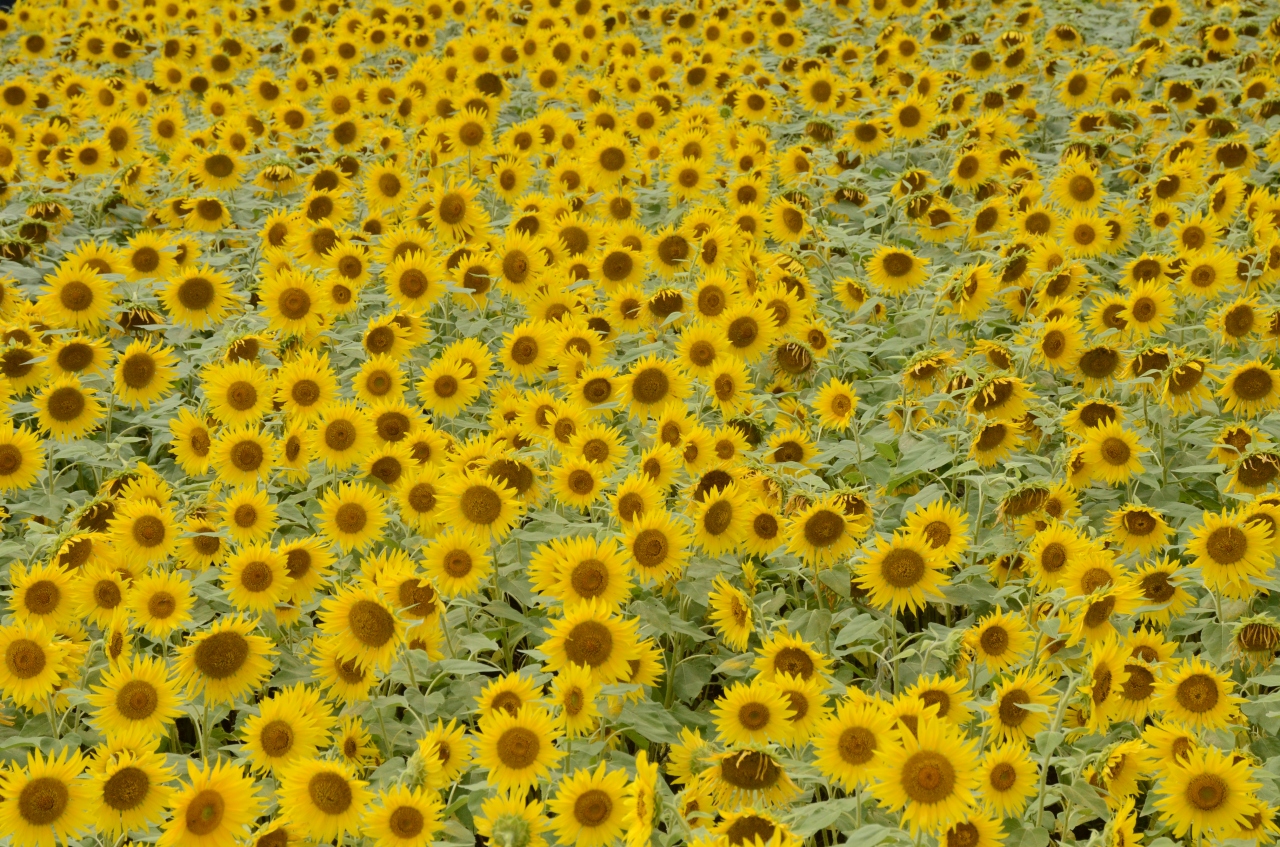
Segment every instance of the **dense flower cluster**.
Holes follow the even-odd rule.
[[[0,20],[0,572],[0,840],[15,847],[369,845],[817,847],[887,843],[968,847],[1273,841],[1280,756],[1280,581],[1280,15],[1270,0],[704,0],[658,6],[623,0],[269,0],[25,0]]]

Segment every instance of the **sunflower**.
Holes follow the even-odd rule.
[[[270,612],[290,594],[291,580],[287,574],[284,556],[273,550],[267,544],[247,544],[229,558],[223,569],[222,586],[232,607],[240,611],[259,614]]]
[[[611,684],[630,675],[629,662],[637,657],[638,646],[634,622],[616,616],[610,608],[595,599],[566,610],[563,618],[554,621],[547,627],[548,637],[540,649],[548,656],[546,664],[549,670],[556,671],[570,664],[585,666],[590,669],[595,680],[604,684]]]
[[[524,792],[516,793],[500,790],[483,800],[480,812],[475,818],[475,827],[478,834],[492,841],[503,832],[513,830],[520,833],[527,833],[529,847],[547,847],[543,833],[550,828],[550,824],[543,812],[543,803],[526,797]]]
[[[199,769],[193,761],[187,761],[188,779],[169,802],[174,815],[156,843],[164,847],[191,845],[195,847],[219,847],[234,838],[244,837],[261,810],[254,782],[238,768],[225,761],[216,762],[211,768],[207,762]]]
[[[349,586],[327,597],[323,600],[320,629],[324,633],[339,640],[337,650],[341,658],[354,661],[362,667],[384,669],[390,666],[404,637],[404,627],[384,598],[367,586]]]
[[[12,592],[8,606],[20,623],[40,624],[54,632],[69,623],[75,612],[72,573],[52,562],[28,568],[16,561],[10,567],[9,580],[12,586]]]
[[[1254,779],[1248,760],[1211,747],[1192,750],[1181,766],[1168,769],[1156,790],[1158,797],[1154,805],[1163,820],[1171,826],[1175,836],[1181,838],[1189,833],[1195,838],[1229,832],[1237,827],[1256,808],[1254,794],[1260,786]]]
[[[749,748],[727,750],[713,756],[711,766],[701,773],[692,787],[695,791],[705,791],[711,798],[715,807],[738,808],[742,806],[767,807],[784,805],[794,799],[799,790],[780,760],[768,752]]]
[[[277,459],[277,446],[275,440],[264,434],[255,426],[225,428],[206,451],[209,460],[217,470],[219,478],[235,485],[246,486],[255,486],[268,480]]]
[[[257,773],[273,771],[278,775],[298,761],[314,757],[319,749],[329,741],[329,733],[320,714],[316,714],[308,700],[298,689],[287,689],[258,703],[259,713],[248,718],[239,733],[244,740],[248,761],[252,770]]]
[[[1112,485],[1126,484],[1133,476],[1145,472],[1140,458],[1148,451],[1139,441],[1137,434],[1114,421],[1091,429],[1086,436],[1083,455],[1093,478],[1100,479]]]
[[[1120,707],[1120,693],[1129,676],[1120,645],[1114,636],[1092,642],[1084,679],[1079,690],[1088,696],[1088,709],[1087,726],[1097,732],[1104,733]]]
[[[824,677],[830,670],[830,661],[810,643],[788,632],[784,627],[765,641],[753,666],[764,680],[772,681],[780,674],[807,680]]]
[[[154,639],[162,640],[188,623],[195,600],[190,583],[176,572],[155,570],[147,574],[135,578],[131,583],[126,606],[133,618],[147,635]]]
[[[555,813],[553,828],[562,843],[572,843],[589,847],[604,847],[624,834],[624,797],[629,778],[623,770],[607,770],[603,761],[594,771],[578,770],[561,782],[557,794],[548,802],[548,808]]]
[[[443,826],[442,818],[443,806],[435,792],[396,785],[379,793],[375,804],[364,810],[362,817],[362,829],[373,841],[375,847],[428,847]]]
[[[984,724],[996,733],[1001,739],[1012,742],[1029,743],[1049,722],[1048,708],[1058,699],[1053,696],[1047,696],[1053,687],[1053,681],[1030,669],[1024,668],[1015,675],[997,684],[993,693],[993,701],[988,710],[988,717]],[[1033,709],[1022,708],[1033,705]]]
[[[878,536],[874,545],[866,550],[862,560],[854,569],[859,583],[869,594],[869,602],[878,608],[891,608],[895,613],[903,608],[920,609],[931,599],[941,599],[941,574],[948,564],[923,537],[896,532],[892,537]]]
[[[487,769],[489,781],[503,791],[525,791],[547,775],[562,755],[554,746],[559,734],[551,717],[538,706],[531,704],[522,707],[513,715],[503,711],[498,712],[482,724],[475,739],[477,764]]]
[[[1194,529],[1186,547],[1187,554],[1193,557],[1192,567],[1200,567],[1204,586],[1212,591],[1220,591],[1230,596],[1243,599],[1254,595],[1254,580],[1264,580],[1271,565],[1270,532],[1264,526],[1243,519],[1241,515],[1227,512],[1217,514],[1204,512],[1201,524]]]
[[[755,362],[773,345],[775,335],[773,314],[760,303],[739,303],[726,308],[721,314],[718,323],[730,353],[748,363]],[[704,376],[707,382],[714,385],[716,378],[715,371]]]
[[[130,751],[107,755],[105,749],[90,767],[94,818],[109,832],[120,836],[131,830],[145,830],[162,820],[173,790],[165,784],[172,779],[172,773],[165,765],[165,755],[155,752]]]
[[[626,376],[620,382],[621,395],[628,403],[632,415],[642,419],[655,416],[669,403],[682,401],[689,392],[688,379],[667,360],[650,355],[636,361]]]
[[[789,721],[796,715],[790,707],[790,700],[774,685],[767,681],[758,679],[749,684],[736,683],[725,690],[712,709],[718,736],[723,743],[736,745],[747,744],[765,744],[781,740],[790,733]]]
[[[1065,159],[1057,174],[1051,182],[1050,188],[1056,201],[1069,212],[1084,212],[1093,211],[1102,204],[1106,196],[1106,192],[1092,164],[1081,157],[1073,155]]]
[[[1107,525],[1112,537],[1125,553],[1136,552],[1147,554],[1158,551],[1166,545],[1173,530],[1159,511],[1140,504],[1128,503],[1115,511],[1107,518]]]
[[[856,411],[859,398],[852,386],[838,378],[830,378],[814,396],[812,403],[812,408],[819,423],[823,428],[838,431],[847,430],[852,422]]]
[[[498,478],[477,470],[467,470],[453,474],[441,487],[439,519],[441,523],[468,529],[480,538],[500,540],[506,536],[521,513],[522,505],[515,491]]]
[[[901,733],[885,747],[878,761],[870,770],[873,794],[890,811],[902,810],[904,823],[914,832],[938,832],[959,820],[974,801],[974,792],[979,786],[978,757],[975,746],[945,722],[934,718],[926,717],[918,722],[916,733]]]
[[[590,669],[580,665],[570,664],[555,675],[552,685],[552,702],[559,705],[559,721],[566,735],[571,738],[589,735],[598,725],[600,714],[597,702],[601,687],[593,678]]]
[[[344,763],[308,758],[296,762],[284,769],[280,780],[279,797],[281,811],[290,826],[315,839],[327,841],[358,831],[360,816],[373,797],[365,781],[354,778],[351,768]]]
[[[375,426],[368,411],[348,402],[337,402],[321,409],[313,442],[317,455],[329,468],[339,471],[345,470],[361,461],[374,448]]]
[[[191,637],[178,653],[178,668],[181,679],[193,696],[203,691],[209,703],[232,703],[262,683],[272,669],[272,659],[276,652],[270,639],[253,633],[256,622],[242,617],[220,617]]]
[[[1184,578],[1180,567],[1165,558],[1140,565],[1133,575],[1133,581],[1142,595],[1143,609],[1140,613],[1143,618],[1164,625],[1175,615],[1180,614],[1194,602],[1192,595],[1182,586]]]
[[[201,380],[213,412],[223,423],[234,426],[255,423],[271,408],[273,396],[275,392],[273,382],[264,369],[250,361],[241,360],[233,362],[213,365],[204,370]]]
[[[980,662],[993,672],[1007,670],[1020,662],[1030,650],[1033,640],[1026,630],[1025,620],[1001,610],[997,610],[980,619],[968,633],[968,641]]]
[[[722,576],[716,575],[708,600],[708,614],[724,644],[733,650],[742,651],[746,649],[750,636],[754,630],[754,616],[752,602],[742,591],[730,585]]]
[[[109,524],[108,531],[113,543],[119,551],[135,562],[148,565],[160,562],[172,555],[177,546],[178,535],[173,516],[169,509],[149,500],[141,499],[120,503],[116,508],[114,517]]]
[[[814,502],[795,515],[786,527],[787,549],[806,560],[818,564],[829,564],[849,553],[854,547],[860,534],[835,499],[828,497]]]
[[[177,359],[172,350],[157,343],[134,339],[126,348],[117,361],[114,372],[114,392],[117,398],[130,406],[149,409],[151,405],[167,394],[177,375]]]
[[[45,288],[37,302],[39,309],[54,325],[92,331],[98,329],[109,316],[114,305],[113,286],[90,267],[75,268],[65,263],[52,274],[45,277]]]
[[[1224,400],[1224,411],[1237,413],[1248,418],[1256,417],[1280,405],[1280,374],[1266,362],[1257,359],[1235,366],[1223,380],[1223,385],[1216,395]]]
[[[94,807],[92,782],[81,775],[85,765],[80,753],[64,749],[60,754],[45,756],[38,750],[29,751],[24,767],[11,766],[0,779],[0,795],[6,802],[0,804],[0,823],[17,844],[45,846],[55,844],[55,838],[65,844],[95,825],[91,813]]]
[[[88,376],[92,374],[104,374],[109,366],[113,353],[106,339],[77,335],[62,337],[53,341],[48,352],[49,367],[56,376]]]
[[[220,504],[220,529],[241,545],[264,542],[269,539],[278,522],[278,511],[266,489],[244,487],[233,491]]]
[[[1019,743],[1003,743],[985,753],[980,764],[979,796],[983,805],[1002,817],[1015,817],[1021,815],[1030,799],[1038,792],[1039,771],[1026,746]]]
[[[0,667],[0,692],[16,704],[28,707],[49,697],[60,684],[63,674],[70,670],[71,654],[65,641],[53,638],[47,629],[39,623],[0,625],[0,653],[5,658]]]
[[[938,500],[922,508],[916,507],[905,517],[904,528],[907,533],[922,536],[936,554],[950,561],[957,561],[968,550],[970,543],[968,519],[957,506]]]
[[[616,541],[582,537],[570,539],[554,539],[540,547],[529,562],[529,575],[535,591],[555,598],[567,608],[594,600],[612,608],[619,608],[630,596],[633,585],[626,570],[626,556]]]
[[[890,296],[903,296],[922,286],[926,282],[928,260],[920,259],[908,250],[885,245],[879,248],[866,263],[865,270],[871,283]]]
[[[891,110],[888,119],[893,137],[907,141],[918,141],[926,137],[932,127],[937,115],[937,106],[934,100],[913,93],[906,99],[895,105]]]
[[[339,385],[330,363],[328,355],[305,350],[282,367],[277,373],[275,381],[275,401],[282,406],[291,419],[305,421],[312,420],[336,403],[339,397]]]
[[[629,553],[629,569],[643,583],[654,581],[661,583],[671,579],[683,569],[691,544],[689,532],[668,512],[658,508],[646,509],[633,519],[625,531],[624,545]]]
[[[444,597],[468,596],[476,593],[483,582],[489,578],[493,567],[491,559],[487,554],[487,543],[470,530],[449,527],[434,538],[424,550],[424,567],[433,584]]]
[[[262,313],[268,320],[268,328],[293,335],[310,336],[319,330],[324,320],[322,310],[324,294],[317,280],[312,276],[300,270],[288,269],[269,275],[258,293]]]
[[[1154,707],[1160,710],[1166,720],[1172,720],[1194,729],[1225,729],[1233,722],[1238,704],[1245,700],[1232,694],[1234,686],[1229,676],[1218,671],[1197,656],[1181,662],[1173,669],[1166,672],[1163,679],[1156,684]]]

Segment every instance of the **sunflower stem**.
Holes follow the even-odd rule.
[[[201,758],[202,762],[208,760],[208,742],[207,740],[209,732],[208,719],[208,701],[206,696],[202,701],[201,717],[199,738],[200,744]]]
[[[1044,812],[1047,790],[1047,777],[1051,759],[1056,750],[1057,744],[1044,753],[1041,768],[1039,792],[1035,822],[1037,829],[1041,824]],[[1054,734],[1060,730],[1065,714],[1066,705],[1076,685],[1076,676],[1073,672],[1067,676],[1067,684],[1060,699],[1051,730]]]
[[[49,713],[49,720],[52,732],[55,740],[60,740],[60,721],[56,720],[57,714],[54,699],[54,695],[51,693],[47,695],[47,706]]]

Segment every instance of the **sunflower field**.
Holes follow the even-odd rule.
[[[1269,844],[1280,829],[1280,114],[1280,9],[1273,0],[504,0],[20,0],[0,18],[0,839],[1,847],[484,847],[996,847]]]

